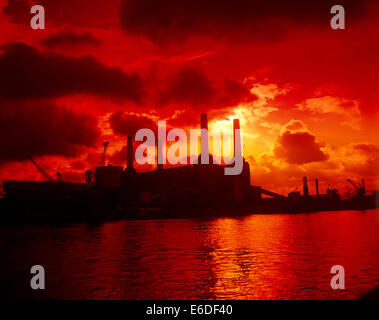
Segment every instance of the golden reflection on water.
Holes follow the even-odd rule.
[[[78,225],[61,228],[46,227],[10,228],[2,231],[0,249],[2,260],[0,271],[9,280],[7,293],[11,296],[31,297],[31,292],[24,289],[25,276],[22,272],[26,265],[38,263],[44,265],[49,275],[49,290],[40,294],[50,298],[79,299],[239,299],[343,299],[356,297],[379,283],[378,263],[379,259],[379,229],[378,210],[364,212],[348,212],[287,215],[254,215],[241,219],[223,218],[212,220],[173,220],[121,221],[96,225]],[[330,267],[336,264],[344,265],[346,274],[346,290],[336,291],[330,288]]]
[[[254,216],[243,220],[227,219],[220,219],[213,222],[207,236],[217,249],[210,252],[211,260],[210,266],[213,270],[214,275],[216,280],[211,290],[216,299],[229,299],[231,296],[239,299],[266,299],[279,296],[281,285],[281,265],[285,264],[286,256],[279,251],[275,250],[270,250],[269,248],[275,248],[279,245],[278,241],[282,236],[285,231],[283,220],[283,216],[277,216],[274,220],[263,216]],[[268,286],[266,284],[276,282],[277,286]],[[264,251],[261,245],[264,241],[266,244]],[[271,260],[270,266],[265,262]]]

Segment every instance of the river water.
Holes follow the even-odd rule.
[[[253,215],[242,218],[224,218],[209,220],[193,220],[187,219],[119,221],[94,225],[78,224],[61,227],[46,226],[0,227],[0,252],[1,296],[23,298],[94,299],[319,299],[353,299],[379,284],[379,210],[349,211],[303,214]],[[30,268],[34,265],[41,265],[45,268],[46,290],[31,290],[30,285]],[[333,265],[343,265],[345,272],[345,290],[333,290],[329,284],[333,275],[329,272]]]

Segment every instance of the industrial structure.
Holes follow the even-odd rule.
[[[82,218],[86,220],[96,217],[107,218],[114,215],[125,218],[156,217],[187,217],[249,214],[255,212],[264,213],[279,212],[306,212],[327,210],[358,209],[376,207],[376,196],[366,194],[365,183],[357,184],[348,179],[357,192],[352,199],[341,200],[337,189],[329,186],[324,195],[319,193],[319,180],[315,179],[315,195],[310,195],[307,177],[303,177],[303,192],[294,191],[285,196],[251,184],[249,163],[243,158],[243,169],[239,175],[224,175],[224,169],[232,164],[213,164],[213,156],[209,154],[209,139],[207,130],[201,130],[201,155],[209,156],[209,164],[196,164],[167,168],[160,164],[154,170],[147,172],[137,172],[134,167],[133,136],[127,136],[127,147],[126,168],[106,163],[106,153],[109,142],[105,142],[100,166],[96,167],[95,174],[90,170],[85,171],[86,183],[77,183],[63,182],[62,176],[59,172],[55,181],[30,155],[28,158],[44,176],[47,181],[5,181],[3,185],[8,209],[18,208],[18,212],[34,210],[40,212],[47,209],[52,215],[51,209],[64,211],[62,215],[71,219]],[[242,142],[237,140],[236,130],[240,128],[239,120],[234,118],[233,125],[234,132],[233,141],[234,156],[236,156],[236,146]],[[201,114],[200,129],[208,129],[207,114]],[[157,146],[157,159],[162,151]]]

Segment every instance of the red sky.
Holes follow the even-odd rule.
[[[100,164],[103,141],[110,141],[108,160],[115,165],[126,164],[125,146],[126,136],[143,127],[153,127],[158,119],[167,121],[168,126],[187,129],[198,127],[200,112],[208,112],[210,127],[220,129],[231,125],[231,119],[239,116],[244,133],[244,154],[251,166],[252,184],[285,193],[300,187],[305,174],[310,179],[319,178],[321,191],[331,183],[343,192],[350,189],[345,179],[359,180],[365,178],[368,189],[379,189],[378,166],[379,161],[378,126],[378,58],[379,48],[378,5],[373,1],[339,1],[346,9],[346,30],[330,29],[330,7],[336,3],[327,0],[307,2],[297,0],[239,1],[109,0],[39,0],[46,10],[46,30],[30,29],[30,8],[36,1],[21,0],[13,1],[0,0],[0,148],[0,181],[8,179],[42,179],[41,175],[24,157],[29,152],[51,174],[59,170],[67,181],[84,181],[84,171]]]

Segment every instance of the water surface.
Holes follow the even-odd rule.
[[[306,299],[353,299],[379,284],[379,210],[367,210],[303,214],[253,215],[241,219],[225,218],[210,220],[191,220],[185,219],[124,221],[110,222],[98,225],[80,224],[62,227],[42,226],[0,227],[0,252],[1,296],[31,298],[86,299]],[[32,291],[29,286],[31,266],[37,264],[44,266],[46,273],[46,290]],[[346,273],[346,290],[332,290],[330,286],[330,268],[334,265],[343,265]]]

